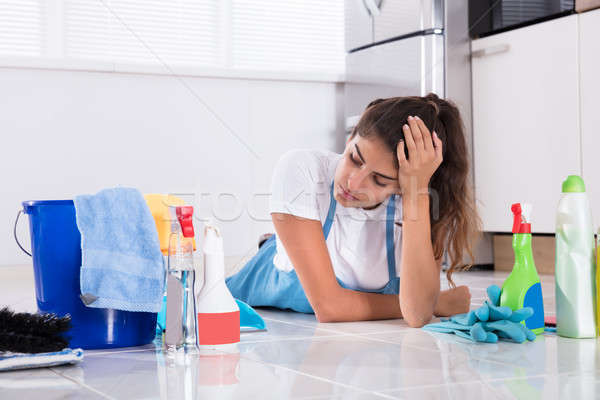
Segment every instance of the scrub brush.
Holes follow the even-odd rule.
[[[33,353],[53,352],[62,350],[68,347],[69,341],[63,334],[71,328],[71,320],[70,316],[60,317],[54,314],[42,314],[16,313],[6,308],[0,309],[0,352]]]

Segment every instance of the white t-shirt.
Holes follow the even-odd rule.
[[[371,290],[382,288],[389,280],[386,244],[386,210],[390,197],[374,209],[368,210],[361,208],[344,207],[338,202],[330,232],[326,242],[335,275],[348,286]],[[319,221],[324,225],[330,205],[330,191],[337,164],[343,155],[328,151],[299,149],[290,151],[281,156],[274,170],[271,185],[270,213],[285,213]],[[399,276],[401,253],[402,213],[400,196],[395,196],[395,210],[394,239],[396,266],[396,276]],[[276,237],[276,253],[273,260],[275,267],[285,271],[290,271],[294,268],[279,237]]]

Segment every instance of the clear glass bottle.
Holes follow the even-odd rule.
[[[196,347],[196,312],[194,286],[195,282],[195,274],[193,254],[194,250],[194,235],[192,222],[193,206],[170,206],[171,224],[171,231],[169,239],[169,244],[167,270],[167,307],[166,320],[165,343],[168,350],[177,350],[184,347]]]

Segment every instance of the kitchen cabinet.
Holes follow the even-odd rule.
[[[434,92],[443,97],[444,91],[444,70],[443,35],[426,35],[391,42],[371,47],[351,53],[346,56],[346,76],[344,88],[344,110],[347,121],[347,129],[350,130],[356,123],[368,103],[377,98],[381,98],[429,93]]]
[[[581,174],[578,73],[578,15],[565,17],[471,41],[472,69],[474,167],[476,199],[485,231],[508,232],[512,229],[511,204],[517,202],[533,203],[532,230],[536,233],[554,233],[556,208],[561,192],[561,184],[568,174]],[[590,35],[590,44],[598,35],[598,28],[589,27],[596,30],[595,36]]]
[[[600,9],[584,13],[579,16],[579,23],[580,76],[581,123],[583,174],[591,204],[595,230],[600,226],[600,158],[598,154],[600,150],[600,102],[599,98],[600,90]]]
[[[440,33],[444,26],[444,19],[443,0],[401,0],[396,1],[374,0],[345,0],[345,47],[347,52],[358,48],[405,35],[413,34],[424,31],[430,32],[436,30]]]
[[[399,88],[401,94],[410,94],[427,93],[431,91],[443,93],[443,74],[444,60],[442,35],[415,36],[404,40],[394,41],[351,53],[346,56],[346,82],[353,83],[367,83],[387,85]]]
[[[416,32],[437,29],[443,29],[444,25],[444,16],[442,0],[412,0],[388,1],[382,0],[379,6],[379,12],[374,14],[373,19],[374,23],[373,32],[374,41],[377,42]]]
[[[344,4],[345,10],[345,47],[346,51],[350,51],[359,47],[371,44],[373,41],[373,23],[371,15],[364,3],[364,0],[345,0]]]

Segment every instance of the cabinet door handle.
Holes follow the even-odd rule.
[[[499,45],[474,51],[471,52],[471,57],[474,58],[478,58],[491,55],[496,54],[507,52],[511,49],[509,44],[503,44]]]

